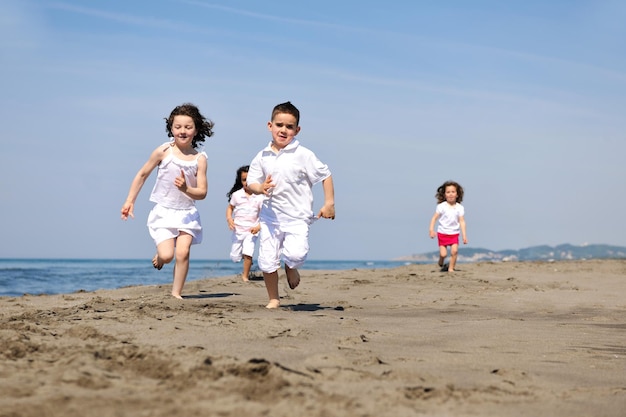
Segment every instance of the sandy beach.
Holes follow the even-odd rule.
[[[170,286],[146,286],[49,296],[0,297],[0,417],[217,416],[372,416],[552,416],[626,416],[626,260],[594,260],[586,261],[459,264],[455,274],[441,273],[435,265],[410,265],[388,270],[302,271],[302,284],[293,292],[281,276],[281,309],[266,310],[267,297],[262,280],[243,283],[235,276],[186,283],[183,301],[169,297]]]

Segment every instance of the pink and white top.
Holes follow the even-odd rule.
[[[265,197],[263,195],[247,194],[243,188],[232,194],[229,204],[234,207],[232,215],[235,226],[237,232],[249,231],[251,227],[256,226],[259,222],[259,214]]]

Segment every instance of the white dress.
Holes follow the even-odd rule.
[[[198,165],[197,161],[200,156],[207,158],[206,152],[199,152],[196,158],[191,161],[182,160],[174,156],[170,143],[163,144],[169,147],[168,154],[158,166],[157,178],[149,200],[156,204],[149,214],[147,224],[151,236],[157,245],[165,240],[177,237],[181,231],[188,233],[193,237],[192,244],[199,244],[202,240],[202,228],[199,213],[195,205],[195,201],[177,188],[174,184],[175,178],[179,176],[182,168],[187,184],[192,187],[197,186],[197,175]]]

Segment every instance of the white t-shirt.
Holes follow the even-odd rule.
[[[298,140],[294,139],[291,143],[277,153],[271,147],[271,143],[256,155],[250,165],[247,180],[248,184],[263,183],[269,174],[275,186],[271,191],[269,198],[265,199],[262,207],[260,216],[262,220],[270,222],[288,222],[296,220],[304,220],[311,223],[313,216],[313,199],[312,186],[332,175],[328,166],[322,163],[312,151],[300,145]]]
[[[437,231],[439,233],[449,235],[460,234],[460,227],[459,218],[464,216],[464,207],[458,203],[451,205],[444,201],[444,202],[437,204],[436,211],[440,216],[438,220],[439,225]]]

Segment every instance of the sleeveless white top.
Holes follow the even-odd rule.
[[[197,187],[197,177],[198,165],[197,161],[200,156],[207,158],[207,154],[203,151],[198,153],[195,159],[190,161],[183,160],[174,156],[170,142],[163,144],[170,149],[164,151],[169,153],[161,162],[158,167],[157,178],[155,185],[150,196],[150,201],[167,208],[178,209],[188,209],[195,206],[195,200],[179,190],[174,183],[175,178],[180,176],[181,170],[184,172],[186,182],[188,186]]]

